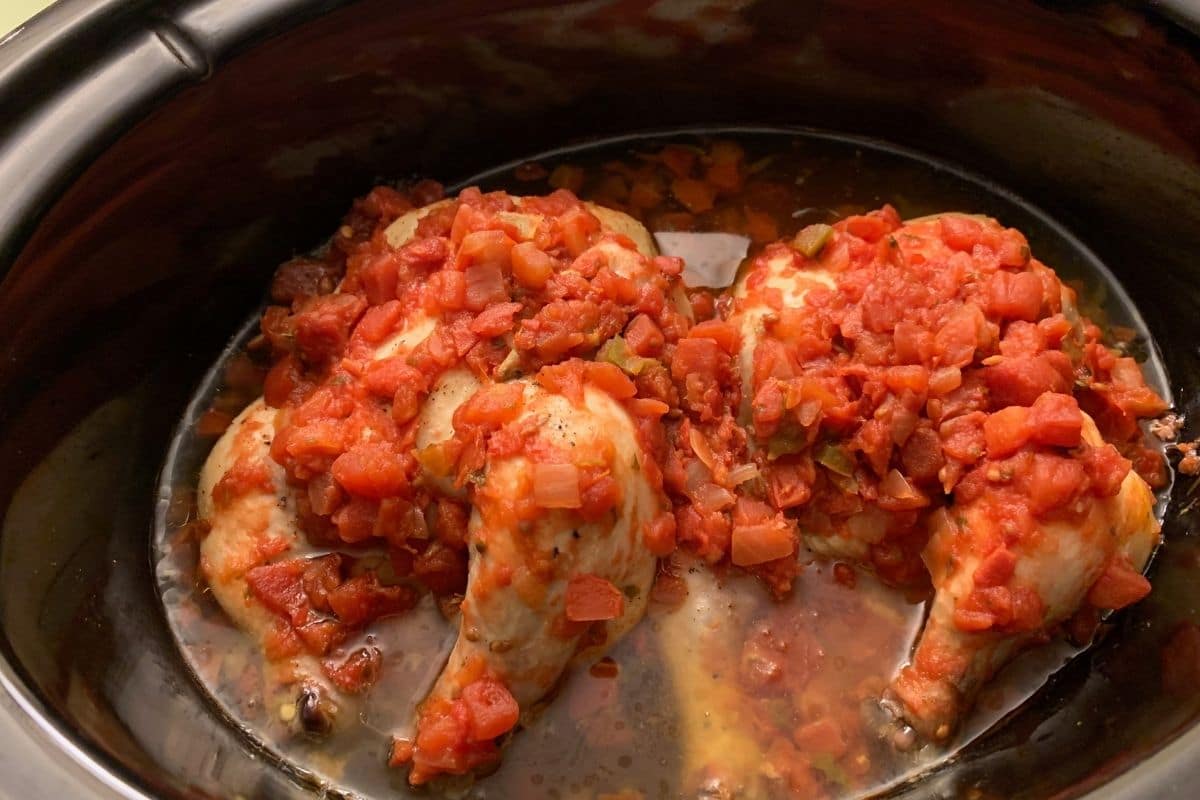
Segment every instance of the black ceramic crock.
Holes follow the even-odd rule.
[[[1180,410],[1192,411],[1200,386],[1200,42],[1188,5],[1046,2],[707,0],[596,0],[580,3],[358,0],[63,0],[0,45],[0,637],[0,795],[30,797],[293,798],[314,792],[226,724],[187,675],[154,596],[147,550],[155,479],[171,429],[203,371],[258,299],[274,264],[321,241],[350,199],[379,179],[421,174],[452,181],[484,167],[564,143],[649,128],[733,124],[804,126],[876,138],[942,157],[1031,198],[1096,251],[1122,281],[1160,346]],[[1187,482],[1178,483],[1151,599],[1115,619],[1111,635],[960,756],[893,797],[1193,797],[1200,777],[1200,694],[1164,695],[1158,653],[1177,625],[1200,620],[1200,548],[1193,544]]]

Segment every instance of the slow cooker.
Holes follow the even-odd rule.
[[[156,596],[150,554],[156,479],[172,431],[197,384],[239,322],[257,307],[274,264],[320,243],[350,200],[379,181],[429,175],[453,184],[481,170],[554,147],[652,130],[760,126],[859,137],[934,156],[1035,202],[1113,270],[1159,347],[1178,412],[1188,416],[1200,395],[1200,266],[1200,13],[1192,3],[1021,2],[705,0],[459,1],[432,4],[360,0],[62,0],[0,45],[0,409],[0,731],[0,794],[24,797],[294,798],[327,795],[230,724],[188,673]],[[1200,687],[1164,689],[1158,653],[1178,625],[1200,621],[1200,548],[1194,538],[1192,481],[1179,480],[1172,491],[1150,600],[1114,617],[1104,640],[1059,670],[1035,696],[947,762],[888,793],[895,797],[1189,797],[1200,774]]]

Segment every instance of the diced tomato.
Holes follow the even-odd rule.
[[[1026,632],[1040,629],[1045,621],[1045,605],[1039,594],[1033,589],[1029,587],[1017,587],[1011,593],[1012,611],[1012,619],[1007,626],[1009,631],[1018,632]]]
[[[316,295],[327,294],[333,291],[344,269],[339,265],[326,260],[316,259],[301,256],[284,263],[277,269],[272,281],[270,292],[273,301],[282,304],[290,304]]]
[[[1109,443],[1099,447],[1090,447],[1085,449],[1081,456],[1084,467],[1091,482],[1093,493],[1100,497],[1110,497],[1116,495],[1131,469],[1131,462],[1125,458]]]
[[[554,508],[571,509],[580,508],[582,504],[579,485],[580,479],[580,469],[573,463],[551,463],[537,462],[533,466],[534,503],[543,508]]]
[[[893,333],[893,343],[897,358],[901,363],[918,364],[926,362],[932,354],[933,342],[933,335],[928,331],[911,322],[901,320],[896,324]]]
[[[1087,597],[1089,604],[1102,609],[1120,609],[1139,601],[1147,595],[1151,589],[1149,581],[1131,565],[1127,557],[1120,555],[1111,558],[1104,571],[1090,589]]]
[[[792,508],[807,503],[812,496],[812,486],[817,474],[811,459],[806,458],[798,461],[780,461],[773,464],[767,472],[768,492],[773,506],[778,509]]]
[[[303,643],[292,626],[286,621],[282,619],[276,619],[270,630],[264,637],[263,643],[264,653],[268,660],[274,661],[293,657],[302,653],[304,648]]]
[[[624,597],[618,588],[606,579],[591,573],[573,576],[568,583],[565,599],[565,611],[566,619],[573,622],[587,622],[613,620],[624,614]]]
[[[308,563],[303,559],[291,559],[255,567],[247,572],[245,577],[248,589],[267,609],[286,619],[294,626],[302,625],[307,619],[309,612],[309,602],[303,586],[303,576]]]
[[[324,612],[329,611],[328,598],[328,593],[339,585],[342,579],[341,574],[342,557],[336,553],[307,560],[302,579],[302,585],[310,603],[314,609]]]
[[[493,304],[505,303],[510,299],[501,266],[495,263],[488,262],[470,266],[464,272],[465,287],[463,304],[465,308],[478,312]]]
[[[1004,357],[999,363],[983,368],[982,374],[990,395],[993,408],[1015,405],[1030,406],[1043,394],[1049,392],[1064,394],[1069,393],[1073,376],[1073,370],[1068,357],[1060,351],[1047,351],[1035,356]]]
[[[460,195],[460,201],[457,205],[449,233],[451,241],[457,245],[461,244],[465,237],[472,232],[486,229],[491,221],[491,215]]]
[[[473,265],[489,265],[498,267],[501,272],[509,271],[511,261],[511,253],[516,244],[503,230],[481,230],[466,234],[459,247],[456,258],[456,267],[460,270],[467,270]]]
[[[466,547],[469,515],[467,509],[460,503],[447,499],[439,499],[435,505],[431,525],[432,530],[437,540],[444,543],[453,548],[461,548]]]
[[[306,385],[301,373],[300,366],[296,358],[291,354],[287,354],[273,365],[267,374],[263,387],[263,394],[265,402],[273,408],[281,408],[303,391]]]
[[[408,486],[408,463],[390,444],[362,443],[353,446],[335,459],[331,468],[332,475],[344,489],[359,496],[376,499],[399,494]]]
[[[601,520],[614,508],[619,504],[622,496],[622,487],[605,469],[590,468],[583,473],[580,486],[580,498],[579,515],[584,521],[595,522]]]
[[[979,588],[985,588],[1001,586],[1007,583],[1014,573],[1017,562],[1016,556],[1005,547],[999,547],[987,556],[976,569],[973,575],[974,585]]]
[[[353,544],[364,541],[374,536],[376,528],[376,520],[378,512],[378,503],[362,498],[352,498],[349,502],[345,503],[334,512],[332,520],[337,529],[338,537],[344,542]]]
[[[1012,592],[1006,587],[975,588],[967,597],[956,605],[953,615],[953,622],[958,629],[969,632],[987,630],[993,627],[1003,627],[1012,621]]]
[[[352,294],[336,294],[316,297],[306,303],[301,311],[294,316],[295,342],[298,351],[311,362],[319,362],[340,355],[346,346],[351,329],[366,309],[368,303],[362,297]]]
[[[461,550],[440,541],[433,541],[414,559],[413,573],[430,591],[439,596],[446,596],[465,590],[467,575],[467,561],[465,555]]]
[[[520,303],[499,303],[488,308],[480,313],[471,323],[470,328],[472,332],[484,337],[497,337],[509,332],[515,324],[514,317],[522,308]]]
[[[319,515],[327,516],[333,513],[346,497],[344,493],[327,471],[315,476],[309,481],[307,494],[312,511]]]
[[[1025,445],[1031,435],[1030,410],[1020,406],[1010,406],[988,415],[983,425],[984,436],[989,457],[996,459],[1002,458],[1015,452]]]
[[[408,364],[405,358],[398,356],[371,362],[368,366],[363,377],[364,384],[369,391],[379,397],[392,398],[401,387],[408,387],[419,393],[424,393],[427,389],[427,381],[424,374]]]
[[[384,616],[400,613],[413,607],[418,599],[416,592],[408,586],[381,586],[374,573],[366,573],[347,580],[326,594],[329,606],[343,624],[356,627]]]
[[[840,223],[847,232],[868,242],[876,242],[892,229],[887,220],[877,214],[872,213],[864,215],[854,215],[847,217]]]
[[[543,288],[555,272],[555,260],[531,242],[522,242],[514,247],[510,254],[514,279],[523,286],[529,289],[538,290]]]
[[[933,342],[933,352],[937,359],[938,365],[964,367],[972,362],[976,349],[980,343],[981,329],[985,322],[981,312],[977,306],[964,305],[957,309],[935,334]]]
[[[384,304],[368,308],[355,328],[355,335],[372,344],[377,344],[382,341],[395,330],[405,313],[405,309],[398,300],[391,299]]]
[[[1078,403],[1070,394],[1044,393],[1035,401],[1029,411],[1028,423],[1030,438],[1040,444],[1063,447],[1076,447],[1080,444],[1083,419]]]
[[[905,443],[901,451],[901,460],[905,474],[917,482],[930,481],[936,478],[939,471],[945,464],[941,441],[937,433],[930,427],[921,426],[915,429]]]
[[[990,313],[1001,319],[1023,320],[1030,322],[1037,321],[1042,311],[1043,288],[1041,279],[1035,274],[1031,272],[1012,273],[1004,271],[999,271],[990,278],[989,287],[988,306]]]
[[[461,698],[467,710],[468,724],[468,739],[476,742],[494,739],[511,730],[516,724],[519,718],[519,707],[515,699],[504,684],[497,680],[489,678],[484,678],[471,683],[462,689]]]
[[[375,683],[382,664],[382,655],[378,648],[372,647],[359,648],[342,660],[326,659],[322,661],[322,670],[338,688],[349,694],[361,693]]]
[[[696,324],[688,334],[689,338],[712,339],[727,353],[731,354],[736,351],[740,342],[740,332],[736,326],[728,322],[717,320],[709,320]]]
[[[234,464],[226,471],[213,487],[211,496],[214,505],[219,508],[227,507],[233,500],[250,492],[274,492],[274,485],[266,466],[261,460],[243,455],[235,460]]]
[[[576,206],[566,211],[558,219],[564,244],[571,255],[577,257],[581,254],[591,245],[594,234],[600,230],[600,221],[583,206]]]
[[[427,290],[429,295],[441,309],[450,310],[458,310],[465,307],[466,299],[466,278],[464,273],[456,270],[444,270],[433,274],[427,281]]]
[[[636,355],[646,357],[654,357],[660,354],[665,343],[665,339],[662,331],[656,323],[646,314],[638,314],[626,327],[624,337],[628,346]]]
[[[921,365],[891,367],[886,371],[885,381],[889,389],[897,393],[908,391],[922,396],[929,387],[929,370]]]
[[[796,539],[792,530],[781,519],[767,522],[739,525],[733,526],[731,534],[731,560],[736,565],[746,567],[765,563],[789,556],[795,551]]]
[[[376,306],[396,299],[400,260],[397,253],[384,251],[372,254],[356,271],[355,275],[370,305]]]
[[[1037,452],[1033,457],[1033,466],[1025,482],[1025,488],[1030,500],[1030,507],[1034,514],[1039,515],[1067,507],[1079,494],[1086,482],[1086,473],[1078,460]]]
[[[980,222],[962,214],[944,214],[938,220],[940,227],[941,239],[953,249],[970,253],[977,243],[981,243],[983,235],[983,228]]]
[[[585,372],[584,363],[578,359],[572,359],[564,363],[546,366],[541,369],[536,377],[537,382],[544,388],[552,392],[559,394],[577,405],[583,403],[583,388]]]
[[[473,395],[455,412],[454,421],[456,428],[461,424],[499,426],[511,421],[519,415],[523,406],[524,387],[519,383],[502,383],[483,387]]]
[[[716,376],[721,372],[723,364],[728,364],[728,357],[717,342],[708,338],[686,338],[678,343],[671,365],[672,375],[678,380],[682,380],[690,374]]]
[[[634,397],[637,393],[636,387],[620,368],[613,364],[605,362],[588,362],[586,366],[586,381],[596,388],[607,393],[618,400],[625,400]]]
[[[463,774],[496,761],[500,753],[492,741],[472,742],[469,736],[470,726],[469,713],[463,701],[438,700],[427,704],[422,710],[415,746],[412,753],[413,766],[408,778],[411,784],[420,785],[440,774]]]
[[[422,509],[409,500],[401,497],[390,497],[381,500],[375,523],[374,535],[379,538],[386,539],[391,546],[397,548],[406,546],[410,540],[422,540],[428,537],[428,525]]]

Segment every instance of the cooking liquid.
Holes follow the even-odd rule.
[[[157,577],[164,606],[186,660],[228,717],[296,773],[334,796],[429,796],[482,798],[596,798],[631,789],[648,798],[693,797],[706,776],[696,774],[697,748],[722,736],[756,749],[774,737],[804,739],[798,729],[820,719],[836,720],[845,746],[803,752],[819,775],[817,790],[831,797],[869,796],[947,758],[1033,695],[1076,651],[1059,641],[1021,655],[987,687],[953,742],[946,748],[921,747],[881,709],[878,698],[908,654],[920,627],[928,592],[894,590],[850,566],[814,561],[798,577],[793,595],[775,603],[754,580],[734,574],[689,579],[692,591],[677,611],[668,603],[652,603],[646,619],[611,650],[604,664],[574,669],[551,700],[514,735],[495,774],[477,780],[451,779],[418,793],[407,786],[404,772],[385,767],[391,735],[411,729],[415,706],[436,677],[457,633],[429,596],[409,614],[377,621],[359,635],[385,653],[378,681],[361,696],[343,700],[333,734],[319,742],[296,734],[294,691],[264,686],[260,649],[227,620],[198,575],[194,496],[196,478],[214,439],[196,435],[196,420],[215,402],[233,413],[254,398],[243,387],[229,387],[226,368],[257,330],[257,316],[230,345],[201,387],[178,430],[162,474],[156,532]],[[948,209],[989,214],[1026,233],[1035,256],[1083,286],[1083,308],[1098,322],[1146,330],[1119,286],[1085,249],[1041,215],[1003,193],[951,170],[865,143],[808,135],[742,130],[711,137],[677,136],[668,140],[693,146],[716,138],[739,141],[757,171],[739,194],[719,200],[712,211],[690,215],[672,201],[641,216],[651,231],[682,228],[700,231],[743,229],[749,215],[766,215],[778,236],[891,202],[905,219]],[[640,166],[639,154],[659,150],[667,139],[629,139],[560,151],[527,163],[509,165],[459,184],[538,195],[567,180],[582,198],[628,209],[618,165]],[[741,692],[746,640],[766,633],[786,639],[787,693]],[[711,599],[725,615],[713,631],[687,639],[702,669],[680,668],[678,625]],[[1161,366],[1143,337],[1148,383],[1169,398]],[[746,784],[745,797],[763,796]],[[368,560],[371,552],[346,550]]]

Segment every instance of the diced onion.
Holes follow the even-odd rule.
[[[962,383],[961,370],[957,367],[941,367],[933,371],[930,375],[928,385],[929,392],[936,396],[944,395],[960,387]]]
[[[713,475],[704,464],[698,460],[688,460],[685,465],[686,483],[687,492],[693,492],[705,483],[711,481]]]
[[[797,415],[798,420],[802,426],[808,427],[814,424],[820,415],[823,409],[822,403],[818,400],[813,399],[803,402]]]
[[[732,506],[737,499],[732,492],[711,482],[700,485],[693,493],[693,500],[698,510],[707,513],[715,511],[719,511]]]
[[[728,476],[729,485],[736,486],[759,477],[759,471],[756,465],[751,463],[739,465],[730,470]]]
[[[707,468],[711,471],[715,469],[716,459],[707,440],[700,431],[693,427],[689,429],[689,443],[694,453]]]
[[[880,489],[883,493],[900,500],[909,500],[924,497],[911,484],[906,477],[893,467],[880,483]]]
[[[580,472],[577,466],[573,464],[536,463],[533,470],[534,492],[534,501],[537,506],[544,508],[557,508],[568,509],[579,508],[582,504],[579,489]]]

